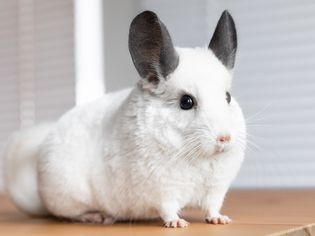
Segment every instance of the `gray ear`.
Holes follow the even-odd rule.
[[[170,36],[164,24],[159,19],[156,14],[150,11],[144,11],[135,17],[131,24],[129,34],[129,50],[134,64],[139,74],[142,78],[146,78],[153,82],[158,83],[161,76],[165,77],[175,70],[178,64],[178,55],[175,50]]]
[[[236,50],[237,50],[237,35],[234,21],[232,17],[226,9],[222,14],[217,25],[214,33],[209,45],[209,47],[219,59],[227,68],[231,69],[234,67]]]

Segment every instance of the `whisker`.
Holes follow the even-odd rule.
[[[246,123],[249,121],[254,120],[252,119],[257,118],[258,115],[260,115],[268,109],[269,109],[272,104],[272,102],[271,102],[257,112],[253,114],[246,118],[245,117]]]

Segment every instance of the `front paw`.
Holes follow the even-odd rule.
[[[165,222],[164,226],[168,228],[183,228],[188,226],[189,224],[189,222],[188,222],[183,219],[175,219],[177,220],[173,220]]]
[[[208,217],[206,218],[206,222],[210,224],[228,224],[232,221],[231,220],[228,216],[222,215],[218,215],[216,216]]]

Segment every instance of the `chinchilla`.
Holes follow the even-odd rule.
[[[231,220],[220,213],[225,195],[243,160],[246,143],[246,127],[241,108],[231,94],[231,83],[237,45],[237,37],[234,21],[228,12],[224,11],[217,25],[208,47],[202,48],[180,48],[174,47],[168,30],[155,13],[146,10],[135,17],[131,24],[129,34],[129,49],[133,63],[140,77],[135,87],[121,91],[107,94],[101,99],[83,106],[77,106],[66,113],[55,123],[41,125],[14,133],[7,145],[5,162],[7,190],[12,199],[20,209],[32,215],[50,215],[82,222],[106,224],[121,220],[131,220],[161,218],[167,227],[185,227],[189,223],[179,217],[180,210],[189,207],[201,209],[205,215],[206,223],[227,224]]]

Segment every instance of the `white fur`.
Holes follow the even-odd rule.
[[[36,127],[13,133],[10,138],[4,154],[5,158],[4,166],[5,166],[4,172],[7,191],[12,200],[21,210],[33,215],[46,215],[47,211],[43,205],[38,193],[37,172],[38,154],[39,146],[55,124],[50,123],[46,123],[36,126]]]
[[[231,88],[231,74],[210,50],[202,48],[190,49],[177,48],[179,56],[179,66],[166,80],[161,80],[157,86],[150,84],[147,80],[141,79],[135,88],[109,94],[100,100],[84,106],[74,108],[63,116],[54,126],[43,142],[41,143],[43,131],[36,127],[28,136],[22,135],[20,141],[25,146],[30,138],[37,138],[36,147],[26,148],[10,143],[11,149],[17,152],[9,158],[11,175],[10,179],[17,179],[21,181],[8,182],[12,199],[21,198],[24,194],[13,189],[21,189],[24,184],[14,163],[16,159],[20,160],[37,151],[38,173],[33,163],[33,175],[38,174],[38,187],[40,198],[36,193],[31,200],[16,202],[26,212],[42,214],[42,203],[52,215],[74,219],[82,219],[85,213],[100,212],[113,219],[144,219],[160,217],[166,222],[177,220],[179,211],[186,207],[201,208],[205,213],[206,218],[210,219],[221,216],[220,211],[227,189],[239,170],[244,156],[246,133],[244,118],[240,108],[233,98],[230,104],[226,103],[225,94]],[[179,106],[179,98],[186,93],[193,95],[197,102],[196,109],[181,110]],[[217,144],[216,137],[223,134],[231,135],[231,142],[227,145]],[[217,153],[218,146],[226,151]],[[37,189],[32,184],[33,192]]]

